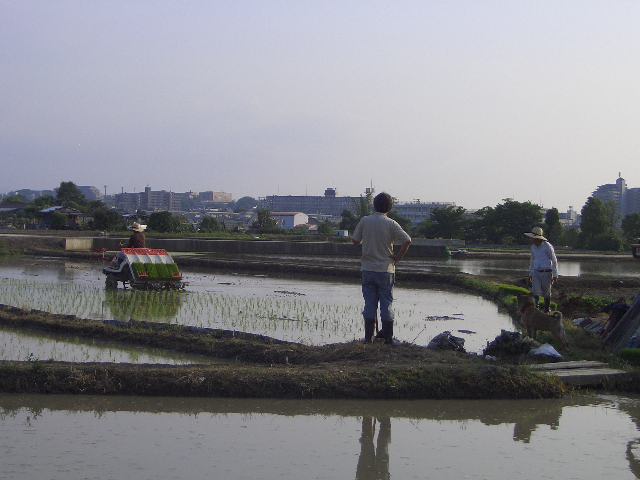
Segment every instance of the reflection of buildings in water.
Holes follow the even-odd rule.
[[[389,445],[391,438],[391,423],[389,417],[382,417],[378,419],[379,425],[379,430],[376,444],[374,447],[374,442],[376,423],[375,419],[365,415],[362,420],[362,433],[360,439],[360,453],[357,466],[356,475],[356,480],[390,480],[389,465]]]

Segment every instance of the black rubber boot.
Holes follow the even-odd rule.
[[[384,333],[385,344],[389,345],[393,345],[394,341],[393,340],[393,322],[382,322],[382,329]]]
[[[544,297],[544,311],[545,313],[549,313],[550,312],[551,298],[549,297]]]
[[[375,320],[365,320],[365,335],[363,343],[367,344],[372,342],[372,338],[374,333],[375,324]]]

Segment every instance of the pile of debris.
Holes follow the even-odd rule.
[[[540,343],[529,337],[525,337],[519,332],[512,332],[504,330],[501,330],[501,334],[496,337],[492,342],[488,343],[486,347],[483,351],[483,355],[497,357],[515,357],[528,354],[531,350],[540,346]]]
[[[453,336],[450,331],[445,331],[435,336],[427,345],[427,349],[434,350],[448,350],[460,352],[465,352],[464,344],[465,340],[459,337]]]

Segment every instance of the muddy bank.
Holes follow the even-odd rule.
[[[43,362],[37,361],[0,363],[0,391],[27,393],[73,393],[243,397],[302,398],[531,398],[558,397],[567,391],[556,378],[534,373],[522,366],[495,364],[476,358],[450,352],[435,352],[413,345],[403,344],[391,348],[380,344],[364,345],[355,342],[317,347],[273,341],[265,337],[251,336],[240,338],[226,331],[196,331],[177,326],[155,327],[137,321],[133,325],[113,324],[5,307],[0,310],[0,323],[17,327],[65,332],[70,335],[98,337],[126,343],[132,343],[235,360],[229,365],[175,367],[113,364]]]
[[[487,365],[454,366],[446,364],[419,365],[411,367],[384,365],[384,368],[347,365],[322,364],[311,367],[250,365],[212,366],[148,366],[125,364],[71,364],[51,362],[0,362],[0,391],[16,393],[188,396],[256,398],[346,398],[395,399],[420,399],[543,398],[558,397],[567,392],[558,379],[537,375],[522,367]]]

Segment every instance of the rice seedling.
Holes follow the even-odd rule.
[[[62,314],[72,314],[82,318],[155,321],[256,333],[307,344],[323,344],[348,341],[360,338],[362,334],[362,300],[359,287],[355,285],[345,285],[338,288],[333,284],[288,281],[287,289],[265,289],[262,285],[273,279],[237,277],[241,280],[225,286],[222,292],[218,284],[206,284],[211,290],[201,288],[184,291],[105,291],[101,283],[84,281],[60,283],[29,278],[0,278],[0,303]],[[397,288],[395,301],[396,331],[399,339],[412,341],[420,331],[419,343],[426,343],[430,338],[444,330],[468,329],[479,333],[466,339],[471,350],[479,350],[503,328],[510,328],[512,324],[508,316],[498,312],[496,306],[485,300],[466,294]],[[428,316],[446,316],[463,310],[467,315],[459,320],[426,322]],[[306,295],[290,295],[294,288],[300,290],[311,288]],[[242,279],[252,283],[243,285]]]

